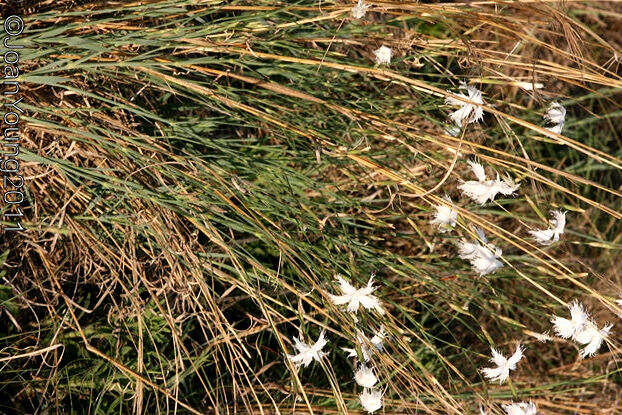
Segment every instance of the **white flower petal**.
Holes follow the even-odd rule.
[[[570,304],[569,308],[572,320],[578,325],[582,325],[586,323],[589,319],[589,315],[582,304],[575,300]]]
[[[559,236],[564,233],[564,230],[566,222],[566,212],[565,212],[555,210],[550,212],[552,217],[549,221],[550,225],[549,229],[541,230],[534,230],[528,231],[534,238],[537,242],[543,245],[548,245],[559,240]]]
[[[503,366],[507,364],[507,360],[500,352],[493,348],[491,348],[492,356],[491,360],[495,365],[499,366]]]
[[[558,316],[554,316],[551,320],[553,327],[555,333],[560,337],[567,339],[573,336],[576,328],[572,321]]]
[[[481,276],[489,274],[494,272],[499,268],[503,267],[503,263],[495,258],[491,253],[490,255],[478,257],[471,261],[471,264],[474,270]]]
[[[477,122],[483,119],[483,109],[479,106],[474,104],[483,104],[482,96],[482,92],[472,86],[466,86],[468,96],[460,93],[453,93],[457,96],[472,102],[473,103],[465,102],[453,97],[447,97],[445,100],[446,104],[451,105],[457,105],[461,108],[450,114],[450,118],[460,127],[468,123]],[[462,85],[461,88],[465,88]]]
[[[553,217],[550,221],[551,226],[554,231],[558,236],[564,233],[566,222],[566,212],[559,211],[555,210],[550,212]]]
[[[430,222],[432,224],[438,226],[438,230],[442,233],[446,232],[448,228],[452,228],[456,225],[458,214],[452,207],[442,204],[438,204],[440,205],[435,206],[436,211],[435,216]],[[443,198],[450,203],[452,203],[451,199],[447,195]]]
[[[483,245],[478,242],[472,243],[463,239],[457,243],[459,257],[469,261],[474,270],[481,276],[491,273],[502,267],[503,263],[497,259],[502,256],[502,250],[494,245],[490,244]],[[485,235],[481,231],[476,228],[479,237],[482,241],[487,242]]]
[[[536,415],[537,411],[537,408],[535,404],[531,402],[527,403],[521,402],[523,403],[514,403],[507,405],[503,405],[504,410],[506,411],[507,415]]]
[[[554,231],[551,229],[547,229],[545,230],[532,230],[528,231],[536,241],[537,242],[542,245],[549,245],[552,243],[554,235]]]
[[[360,299],[360,303],[364,308],[369,309],[373,309],[377,311],[382,316],[385,312],[380,303],[379,299],[374,296],[368,295],[366,296],[362,296]]]
[[[566,109],[562,105],[555,101],[549,105],[544,116],[545,121],[549,123],[556,124],[565,123]]]
[[[557,134],[561,134],[563,128],[565,123],[566,109],[560,104],[556,102],[552,102],[549,106],[546,113],[543,117],[546,123],[553,124],[546,129]]]
[[[524,352],[522,346],[518,344],[515,352],[507,361],[508,364],[510,369],[513,370],[515,369],[518,362],[522,359],[524,355],[523,352]]]
[[[347,281],[342,277],[341,276],[337,276],[337,280],[339,284],[340,288],[341,291],[346,295],[350,295],[354,294],[357,290]]]
[[[458,189],[462,191],[463,195],[468,197],[473,200],[477,203],[481,205],[485,203],[489,200],[493,201],[495,196],[494,189],[490,186],[490,182],[471,181],[467,181],[458,185]]]
[[[461,183],[458,187],[463,193],[466,196],[481,204],[485,204],[488,200],[493,201],[497,194],[510,195],[517,191],[520,185],[515,183],[510,177],[505,177],[504,179],[500,179],[498,174],[496,180],[486,180],[486,176],[482,165],[473,161],[467,161],[478,180],[476,181],[468,181]]]
[[[507,359],[499,352],[495,349],[491,347],[492,355],[491,361],[497,366],[490,368],[485,368],[481,370],[486,378],[491,381],[499,381],[500,384],[504,382],[509,376],[510,370],[515,370],[517,363],[523,358],[523,350],[519,343],[514,354],[508,359]]]
[[[487,379],[492,382],[499,381],[500,384],[506,381],[509,376],[509,369],[504,366],[502,367],[486,368],[482,369],[482,372]]]
[[[325,338],[325,331],[322,331],[319,336],[317,341],[312,345],[307,344],[298,338],[294,338],[294,345],[299,353],[295,355],[287,355],[287,358],[298,367],[303,366],[308,366],[313,360],[320,361],[322,357],[328,353],[322,352],[322,348],[327,344],[327,340]]]
[[[341,277],[337,277],[340,288],[343,292],[343,295],[329,295],[330,300],[336,305],[342,305],[347,304],[347,311],[351,313],[356,313],[361,305],[367,309],[375,309],[379,314],[384,314],[384,310],[382,307],[378,298],[372,294],[376,289],[373,285],[373,275],[371,276],[366,286],[359,289],[356,289]]]
[[[351,298],[351,295],[340,295],[340,296],[328,294],[332,302],[336,305],[341,305],[349,303]]]
[[[468,260],[475,258],[477,255],[478,245],[467,241],[463,239],[458,242],[458,249],[459,257],[463,259]]]
[[[360,403],[365,410],[372,413],[382,408],[382,392],[378,390],[372,389],[365,389],[359,396]]]
[[[559,123],[561,124],[557,124],[550,127],[547,127],[546,129],[556,134],[561,134],[562,130],[564,126],[564,123]]]
[[[570,320],[557,316],[553,316],[551,320],[554,331],[558,336],[567,339],[576,336],[579,332],[583,331],[585,325],[589,318],[589,316],[582,304],[574,300],[569,307],[571,318]]]
[[[515,183],[513,179],[508,176],[500,181],[498,177],[494,182],[495,189],[497,192],[507,196],[511,195],[517,191],[520,185]]]
[[[367,388],[372,388],[376,384],[378,380],[374,373],[372,369],[368,367],[363,364],[356,371],[354,377],[356,382],[361,386]]]
[[[357,4],[352,8],[352,14],[353,18],[358,19],[360,19],[364,17],[370,5],[365,4],[363,0],[358,0]]]
[[[357,357],[357,353],[355,349],[351,348],[343,348],[342,346],[342,350],[347,353],[347,357],[350,358],[355,358]]]
[[[479,227],[476,226],[475,225],[474,230],[480,242],[485,244],[489,242],[488,241],[486,235],[485,235],[483,230]]]
[[[482,182],[486,181],[486,176],[484,168],[481,164],[477,162],[472,160],[468,160],[467,162],[471,168],[472,171],[478,180],[478,181]]]
[[[390,64],[391,59],[393,55],[393,53],[391,49],[383,45],[380,48],[375,51],[374,52],[376,59],[376,63],[379,65],[386,65]]]
[[[588,345],[581,350],[581,357],[583,358],[593,356],[600,348],[603,342],[608,336],[610,331],[613,326],[611,325],[605,325],[602,329],[598,329],[595,323],[588,321],[582,330],[575,334],[574,340],[581,344],[585,344]]]

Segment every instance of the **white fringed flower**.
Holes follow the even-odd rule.
[[[506,411],[507,415],[537,415],[537,409],[536,405],[532,402],[526,403],[522,402],[520,403],[514,403],[507,405],[503,405],[504,410]]]
[[[495,180],[487,180],[483,165],[470,160],[466,162],[470,165],[472,171],[478,180],[476,181],[467,181],[458,185],[458,188],[468,197],[480,204],[485,204],[488,200],[493,201],[496,195],[500,193],[507,196],[511,195],[518,189],[520,185],[515,183],[509,176],[500,181],[498,173]]]
[[[549,106],[546,113],[543,118],[549,124],[553,124],[546,129],[557,134],[561,134],[563,127],[565,122],[566,110],[562,105],[556,102],[552,102]]]
[[[493,272],[502,267],[503,263],[496,259],[502,256],[502,250],[494,245],[489,243],[481,229],[475,228],[476,233],[485,245],[483,245],[478,242],[473,243],[469,242],[464,239],[458,242],[458,249],[459,257],[469,261],[474,270],[482,276]]]
[[[558,316],[554,316],[551,320],[554,326],[554,330],[558,336],[567,339],[571,338],[578,343],[586,346],[579,352],[582,358],[594,355],[600,348],[604,340],[608,337],[613,325],[607,324],[601,329],[598,329],[596,323],[592,320],[582,304],[577,301],[573,301],[569,307],[571,315],[570,320]]]
[[[370,389],[365,389],[359,396],[360,403],[365,410],[372,413],[382,408],[382,392],[378,390]]]
[[[376,384],[378,380],[374,373],[372,369],[363,364],[355,372],[354,377],[355,381],[361,386],[365,388],[372,388]]]
[[[461,84],[460,89],[467,89],[468,96],[461,93],[455,93],[454,95],[458,96],[472,102],[473,103],[465,102],[453,97],[446,97],[445,103],[449,105],[456,105],[461,107],[454,112],[450,114],[450,118],[460,127],[466,124],[479,121],[483,119],[483,110],[481,106],[474,104],[483,104],[482,96],[482,92],[473,86]]]
[[[317,341],[312,345],[307,344],[298,338],[293,338],[295,347],[299,353],[295,355],[287,355],[287,358],[298,367],[303,366],[308,366],[313,360],[320,361],[322,357],[326,356],[328,353],[322,351],[323,347],[327,344],[327,340],[325,338],[325,331],[322,331],[319,336]]]
[[[585,324],[583,329],[574,335],[574,340],[581,344],[586,345],[582,350],[580,354],[582,358],[593,356],[600,348],[603,342],[608,336],[613,325],[607,323],[600,331],[594,322],[588,320]]]
[[[569,307],[571,318],[570,320],[555,315],[551,320],[556,335],[565,339],[574,338],[578,333],[582,331],[589,318],[589,316],[582,304],[577,301],[573,301]]]
[[[370,5],[364,4],[366,3],[362,0],[358,0],[357,4],[352,8],[352,14],[353,18],[358,19],[360,19],[364,17],[367,11],[370,7]]]
[[[496,350],[491,347],[492,355],[491,361],[498,367],[490,368],[486,368],[482,369],[484,376],[491,381],[496,381],[497,379],[501,385],[509,376],[510,370],[515,370],[518,362],[523,358],[523,350],[520,344],[519,344],[516,349],[515,353],[511,357],[507,359]]]
[[[552,219],[549,220],[550,226],[548,229],[540,230],[528,231],[535,239],[539,243],[543,245],[549,245],[559,240],[559,236],[564,233],[564,230],[566,222],[566,212],[554,210],[555,211],[551,211]]]
[[[372,274],[366,286],[359,289],[355,288],[342,277],[340,276],[337,277],[343,295],[330,295],[331,301],[336,305],[348,304],[347,307],[348,312],[352,313],[356,313],[361,305],[366,309],[374,309],[380,314],[384,314],[384,309],[381,307],[380,302],[377,297],[371,294],[377,289],[373,285],[373,281],[374,275]]]
[[[392,50],[388,47],[382,45],[380,48],[375,51],[374,52],[376,59],[376,63],[379,65],[389,65],[393,54]]]
[[[458,213],[450,206],[444,204],[440,204],[434,207],[436,208],[435,217],[429,222],[434,225],[438,225],[438,231],[443,233],[452,228],[456,225]],[[447,196],[443,197],[448,203],[452,203],[451,199]]]

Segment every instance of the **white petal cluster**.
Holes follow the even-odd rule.
[[[504,382],[509,376],[510,370],[515,370],[518,362],[523,358],[523,350],[520,344],[516,348],[515,354],[506,359],[503,355],[493,348],[491,348],[492,354],[491,362],[492,362],[497,366],[492,368],[486,368],[482,369],[482,372],[487,379],[491,381],[499,381],[500,384]]]
[[[504,410],[506,411],[507,415],[537,415],[537,409],[536,405],[532,402],[526,403],[522,402],[520,403],[514,403],[507,405],[503,405]]]
[[[381,65],[389,65],[392,57],[393,56],[393,52],[390,48],[383,45],[380,48],[375,51],[374,52],[376,59],[376,64]]]
[[[352,8],[352,17],[356,19],[360,19],[364,17],[367,11],[370,7],[370,5],[368,5],[362,0],[358,0],[357,4]]]
[[[548,229],[542,230],[533,230],[529,232],[534,238],[537,242],[543,245],[549,245],[553,243],[558,241],[560,236],[564,233],[564,230],[566,222],[566,212],[565,212],[555,210],[551,212],[552,219],[549,220],[550,225]]]
[[[565,122],[566,110],[562,105],[557,102],[552,102],[549,106],[543,118],[549,124],[553,124],[546,129],[557,134],[561,134],[563,127]]]
[[[579,332],[583,329],[589,317],[583,305],[577,301],[573,301],[569,307],[571,318],[571,320],[557,316],[553,316],[551,320],[555,334],[560,337],[567,339],[574,337]]]
[[[554,315],[551,320],[555,333],[560,337],[567,339],[571,339],[585,346],[580,353],[582,358],[593,356],[600,348],[603,342],[609,335],[612,325],[606,324],[602,329],[598,329],[596,323],[592,320],[582,304],[574,300],[569,306],[571,317],[572,318],[568,319]]]
[[[493,201],[496,195],[500,193],[504,195],[509,196],[518,190],[520,185],[515,183],[509,176],[501,180],[498,174],[495,180],[487,180],[483,165],[470,160],[467,161],[476,177],[478,181],[468,181],[461,183],[458,187],[465,195],[480,204],[485,204],[488,200]]]
[[[371,294],[377,289],[373,285],[373,281],[374,275],[372,274],[366,286],[356,289],[341,276],[336,277],[343,295],[330,295],[331,301],[336,305],[342,305],[347,304],[347,310],[351,313],[356,313],[361,305],[366,309],[371,309],[375,310],[380,314],[384,314],[384,310],[382,307],[378,298]]]
[[[355,371],[354,376],[356,383],[366,389],[359,395],[360,403],[366,411],[372,413],[382,408],[383,403],[382,392],[373,388],[379,381],[372,368],[366,364],[371,360],[373,352],[383,350],[386,333],[382,325],[380,330],[369,340],[362,331],[357,329],[356,341],[360,348],[363,360]],[[347,352],[349,357],[358,357],[355,349],[342,348]]]
[[[370,339],[358,328],[354,348],[342,348],[349,356],[357,359],[353,377],[356,383],[364,389],[358,396],[361,406],[371,414],[383,408],[383,392],[376,387],[379,381],[377,376],[378,362],[372,359],[375,353],[382,350],[387,332],[382,328]],[[595,355],[610,335],[613,325],[607,323],[601,328],[592,320],[581,303],[574,301],[569,305],[570,319],[554,315],[551,320],[555,334],[565,339],[571,339],[584,347],[580,351],[581,358]],[[498,194],[509,196],[515,193],[520,187],[509,175],[501,179],[498,172],[495,179],[488,179],[484,167],[474,160],[467,160],[476,180],[462,181],[458,186],[464,195],[482,205],[489,201],[494,201]],[[501,260],[502,250],[489,242],[480,228],[475,228],[478,238],[472,241],[462,238],[457,244],[459,257],[469,262],[475,272],[482,276],[492,273],[503,266]],[[457,138],[466,124],[482,121],[484,115],[482,92],[473,86],[462,84],[459,88],[467,91],[446,98],[445,104],[460,107],[449,115],[454,124],[447,127],[445,133]],[[331,302],[339,307],[345,305],[348,312],[354,314],[362,307],[368,310],[374,310],[381,314],[385,313],[380,301],[375,295],[374,278],[373,273],[364,287],[357,288],[341,276],[336,277],[341,295],[329,294]],[[505,383],[524,356],[524,349],[519,343],[513,354],[507,358],[497,350],[491,347],[493,367],[482,368],[481,372],[488,381]],[[298,354],[286,356],[296,367],[307,366],[315,360],[320,362],[328,353],[321,351],[328,343],[323,330],[314,344],[305,344],[301,338],[293,338]],[[552,210],[548,228],[528,231],[541,245],[549,245],[558,241],[565,230],[567,212]],[[454,228],[457,224],[458,214],[450,197],[444,196],[445,202],[435,206],[434,217],[429,221],[442,233]],[[566,113],[565,107],[556,102],[551,102],[544,117],[548,130],[560,134],[564,126]],[[508,415],[536,415],[537,407],[532,401],[502,405]],[[389,65],[393,56],[392,49],[382,44],[374,53],[377,65]],[[353,18],[361,20],[371,6],[362,0],[358,0],[352,11]],[[541,84],[519,82],[515,85],[528,90],[542,88]],[[546,333],[531,333],[538,341],[545,342],[553,339]],[[480,407],[480,414],[485,415],[485,410]],[[616,301],[622,307],[622,298]]]
[[[435,217],[429,222],[432,224],[438,226],[438,231],[443,233],[451,228],[455,227],[457,220],[458,212],[451,207],[445,204],[440,204],[434,207],[436,208]],[[448,203],[452,203],[451,199],[447,196],[443,197]]]
[[[502,250],[494,245],[489,243],[481,229],[475,227],[475,230],[483,245],[476,241],[472,243],[464,239],[458,242],[458,253],[460,258],[468,260],[475,271],[481,276],[491,273],[502,267],[503,263],[496,259],[502,256]]]
[[[613,325],[607,324],[600,330],[592,320],[588,320],[583,330],[577,333],[574,338],[575,341],[586,346],[581,350],[580,354],[582,358],[593,356],[598,352],[604,340],[608,337]]]
[[[473,103],[465,102],[453,97],[447,97],[445,103],[449,105],[456,105],[461,107],[459,109],[450,114],[450,118],[460,127],[466,124],[479,121],[483,119],[483,111],[482,107],[475,104],[483,104],[482,92],[473,86],[463,85],[459,88],[467,90],[468,95],[460,93],[453,94]]]
[[[355,381],[361,386],[365,388],[372,388],[376,384],[378,380],[374,373],[372,368],[368,367],[363,363],[355,372],[354,377]]]
[[[382,408],[383,393],[379,390],[369,389],[365,389],[359,396],[360,403],[365,410],[372,413]]]
[[[321,351],[327,343],[325,336],[325,331],[322,331],[319,336],[317,341],[312,345],[303,342],[302,339],[297,338],[293,338],[295,347],[298,351],[298,354],[294,355],[287,355],[287,358],[297,367],[304,366],[308,366],[313,360],[320,361],[322,357],[326,356],[327,353]]]

